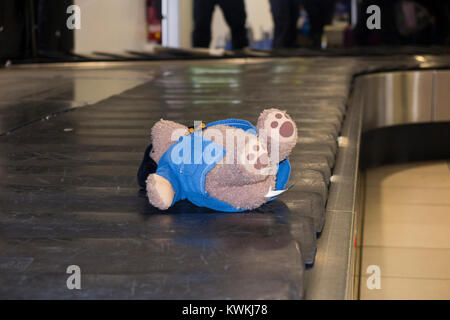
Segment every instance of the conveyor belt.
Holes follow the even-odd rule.
[[[319,296],[310,294],[317,275],[308,276],[311,270],[322,270],[324,265],[314,265],[317,238],[326,222],[331,228],[339,218],[324,219],[328,193],[328,187],[338,150],[337,139],[340,134],[353,75],[375,66],[389,68],[393,62],[380,59],[311,58],[279,60],[229,60],[207,62],[135,63],[83,68],[40,67],[36,69],[3,70],[0,79],[4,84],[16,81],[9,89],[1,89],[2,131],[0,138],[0,240],[0,298],[130,298],[151,299],[182,298],[194,299],[259,298],[294,299]],[[189,125],[195,120],[210,121],[234,117],[255,121],[263,108],[272,106],[287,109],[299,127],[299,141],[291,157],[293,172],[291,180],[295,187],[275,201],[251,213],[237,214],[216,213],[182,202],[163,213],[150,206],[140,194],[136,182],[136,171],[148,141],[151,125],[162,117]],[[82,272],[82,290],[68,290],[66,268],[70,265],[79,265]],[[37,83],[30,95],[16,92],[30,92],[25,79],[37,78]],[[417,67],[417,61],[412,58],[402,61],[404,67]],[[90,88],[77,96],[77,85]],[[36,121],[50,114],[58,115],[45,121]]]

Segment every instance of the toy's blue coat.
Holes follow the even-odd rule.
[[[194,204],[201,207],[207,207],[218,211],[229,212],[238,212],[245,211],[236,208],[222,201],[212,197],[205,191],[205,181],[207,173],[224,157],[226,150],[212,141],[204,138],[197,131],[187,136],[182,137],[165,152],[159,161],[156,173],[165,178],[170,182],[175,192],[174,199],[172,205],[177,201],[187,199]],[[276,190],[282,190],[285,188],[290,176],[290,164],[287,158],[279,163],[276,181]],[[257,131],[255,127],[247,121],[236,119],[229,119],[213,122],[205,127],[211,127],[217,125],[225,125],[242,129],[256,135]]]

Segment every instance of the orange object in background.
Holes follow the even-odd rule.
[[[162,31],[161,21],[160,6],[158,6],[158,0],[147,0],[146,5],[147,30],[148,37],[148,41],[153,42],[161,43],[162,37],[161,33]]]

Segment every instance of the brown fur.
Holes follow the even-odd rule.
[[[249,166],[255,166],[251,163],[241,163],[237,161],[237,156],[241,155],[244,150],[235,144],[234,161],[229,165],[226,158],[234,154],[228,150],[222,162],[216,165],[206,176],[205,189],[210,195],[239,209],[255,209],[264,203],[269,199],[264,197],[270,188],[275,189],[276,177],[275,173],[263,174]],[[290,153],[297,141],[297,129],[294,122],[286,112],[276,109],[269,109],[263,111],[259,117],[257,127],[258,131],[257,142],[262,148],[260,152],[268,154],[270,150],[271,137],[265,135],[273,133],[268,127],[268,121],[278,113],[282,114],[282,118],[279,119],[280,123],[291,122],[294,128],[294,134],[286,139],[280,139],[279,148],[279,161],[284,160]],[[188,128],[178,123],[160,119],[152,129],[152,135],[153,151],[150,156],[158,163],[160,158],[181,135],[189,133]],[[232,137],[238,136],[250,139],[255,139],[255,136],[240,129],[219,125],[203,131],[202,133],[206,138],[211,139],[226,149],[226,130],[230,130]],[[160,193],[164,186],[159,187],[151,174],[147,182],[147,190],[150,203],[163,210],[168,208]],[[213,139],[211,129],[218,130],[223,137],[223,141]],[[179,133],[171,140],[175,130]],[[274,164],[269,162],[267,167],[274,167]]]
[[[161,157],[168,149],[172,144],[178,141],[178,138],[189,133],[189,131],[187,127],[172,121],[171,121],[161,119],[157,122],[156,122],[151,131],[151,138],[153,146],[150,156],[157,164]]]
[[[150,174],[147,179],[146,182],[147,195],[150,203],[161,210],[165,210],[169,208],[172,203],[173,199],[173,189],[171,190],[170,183],[163,178],[155,174]],[[162,183],[157,179],[158,177],[165,180],[166,184]],[[172,200],[167,201],[164,200],[170,197]]]
[[[204,131],[203,136],[211,139],[211,130],[218,130],[223,138],[223,140],[213,139],[215,143],[219,144],[227,150],[222,161],[215,166],[208,175],[216,177],[218,185],[225,186],[231,186],[229,185],[239,186],[264,180],[266,175],[254,173],[246,169],[247,167],[253,165],[249,163],[239,163],[237,156],[245,152],[242,146],[237,143],[229,142],[234,144],[234,150],[229,150],[227,147],[227,137],[237,141],[236,137],[239,137],[245,141],[245,138],[256,138],[253,134],[244,131],[244,130],[223,125],[219,125]]]
[[[284,140],[284,141],[280,140],[279,147],[279,160],[280,162],[288,157],[290,153],[295,146],[297,141],[297,128],[295,123],[289,115],[284,111],[273,108],[267,109],[262,112],[259,117],[257,122],[258,136],[259,138],[267,140],[267,149],[270,154],[271,152],[271,138],[269,134],[266,139],[264,136],[263,131],[267,129],[265,122],[271,113],[281,112],[285,118],[291,121],[294,127],[295,138],[289,139],[288,141]]]
[[[275,189],[276,176],[267,176],[266,179],[261,181],[244,185],[234,185],[224,186],[219,184],[217,179],[221,177],[210,173],[206,177],[205,187],[207,192],[213,197],[230,204],[238,209],[246,209],[250,210],[258,207],[265,203],[268,199],[264,197],[266,195],[270,188]]]

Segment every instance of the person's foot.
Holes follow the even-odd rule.
[[[270,52],[268,52],[261,50],[255,50],[249,47],[243,47],[245,48],[233,50],[236,54],[237,55],[247,56],[256,57],[266,57],[270,56]]]

